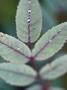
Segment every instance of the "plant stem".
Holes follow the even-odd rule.
[[[49,82],[47,82],[44,84],[45,83],[41,81],[44,80],[42,78],[39,74],[39,72],[36,78],[40,83],[41,87],[41,90],[49,90],[50,85]]]

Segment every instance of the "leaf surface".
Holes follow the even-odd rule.
[[[50,87],[49,90],[65,90],[65,89],[57,87]]]
[[[15,38],[6,34],[0,33],[0,56],[4,58],[6,60],[13,63],[21,64],[25,63],[29,61],[28,57],[31,56],[31,52],[29,48],[22,42]]]
[[[67,74],[67,55],[63,55],[65,56],[62,56],[57,59],[51,63],[45,66],[41,69],[40,74],[44,79],[51,80],[55,79],[65,74],[66,72]]]
[[[17,10],[16,19],[16,25],[17,35],[20,40],[24,42],[31,42],[29,43],[34,42],[38,39],[39,35],[40,36],[42,25],[42,21],[41,8],[39,4],[38,0],[20,0]]]
[[[47,89],[42,89],[42,86],[40,85],[36,85],[32,86],[25,90],[45,90]],[[65,89],[57,87],[48,87],[48,90],[65,90]],[[44,84],[44,86],[45,86],[45,85]]]
[[[25,65],[19,65],[8,63],[3,63],[1,64],[0,65],[0,78],[1,78],[7,83],[11,85],[20,86],[25,86],[30,84],[35,81],[36,72],[29,66]]]
[[[41,85],[33,85],[35,86],[30,87],[27,89],[25,90],[42,90],[41,87]]]
[[[60,24],[55,27],[51,28],[53,29],[47,30],[49,31],[45,33],[35,45],[34,49],[32,51],[33,56],[35,56],[36,60],[40,61],[38,60],[42,61],[40,60],[45,60],[51,57],[57,53],[63,46],[67,39],[67,22],[64,23]]]

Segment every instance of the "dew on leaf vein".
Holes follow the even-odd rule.
[[[28,42],[32,41],[31,40],[31,0],[28,0],[28,20],[27,18],[28,26]]]

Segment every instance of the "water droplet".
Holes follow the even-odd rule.
[[[28,0],[29,5],[31,2],[31,0]]]
[[[52,42],[52,40],[49,40],[49,42]]]
[[[20,48],[17,48],[17,50],[20,50]]]
[[[28,13],[31,13],[31,9],[30,10],[29,8]]]

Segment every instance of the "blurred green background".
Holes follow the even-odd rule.
[[[67,21],[67,0],[39,0],[40,3],[42,8],[43,20],[43,26],[42,31],[43,33],[47,31],[47,30],[53,26],[54,26],[62,22]],[[0,32],[8,33],[9,35],[16,36],[16,31],[15,18],[17,6],[19,0],[0,0]],[[53,84],[59,86],[66,88],[66,90],[67,90],[67,75],[65,75],[59,78],[59,79],[54,81]],[[24,90],[22,87],[18,88],[20,87],[16,87],[5,84],[5,82],[1,80],[0,81],[0,90]],[[67,53],[67,44],[65,44],[65,45],[61,51],[60,51],[58,55],[54,56],[57,57],[66,53]],[[0,58],[0,61],[2,61],[2,58]]]

